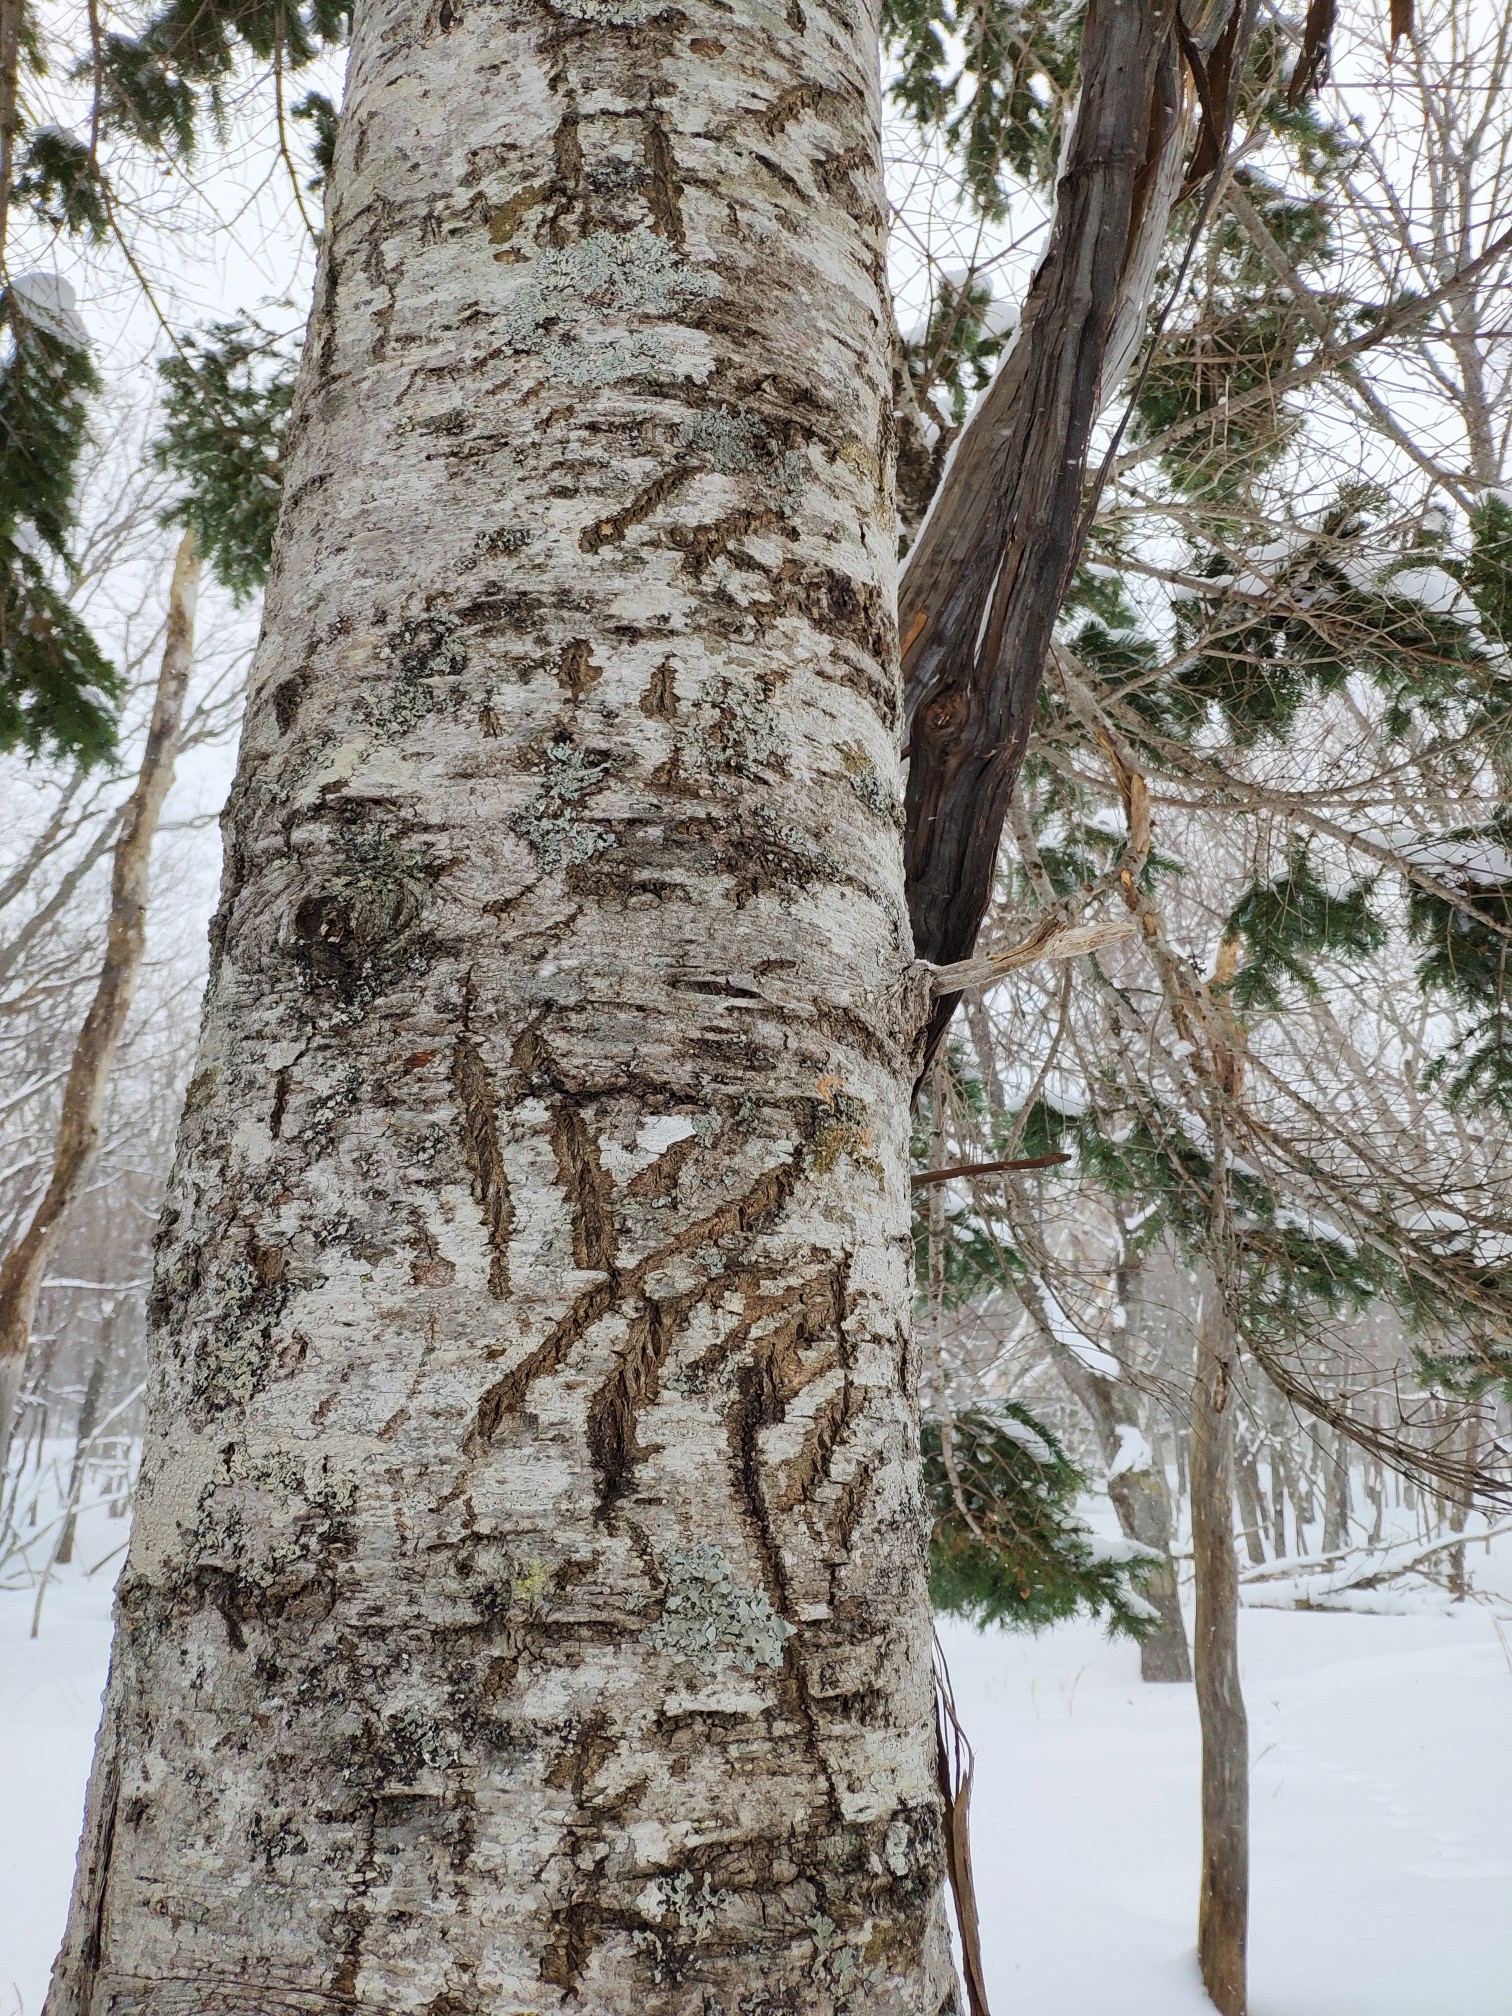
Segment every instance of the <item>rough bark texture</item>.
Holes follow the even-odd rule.
[[[1202,1867],[1197,1951],[1204,1985],[1221,2016],[1245,2016],[1248,1901],[1248,1730],[1238,1666],[1238,1569],[1233,1532],[1233,1385],[1237,1355],[1232,1328],[1220,1296],[1209,1287],[1198,1335],[1191,1438],[1191,1495],[1196,1593],[1194,1652],[1196,1691],[1202,1734]]]
[[[1172,1534],[1169,1490],[1152,1465],[1123,1473],[1109,1482],[1109,1495],[1124,1534],[1163,1559],[1147,1574],[1141,1591],[1159,1613],[1160,1624],[1140,1642],[1141,1677],[1146,1683],[1189,1684],[1193,1676],[1185,1626],[1180,1605],[1175,1566],[1170,1557]]]
[[[1252,1456],[1246,1456],[1235,1463],[1235,1485],[1238,1504],[1240,1529],[1251,1565],[1258,1566],[1265,1562],[1263,1514],[1256,1465]]]
[[[900,611],[910,716],[906,854],[910,911],[918,953],[938,965],[969,955],[990,896],[999,838],[1020,765],[1056,617],[1080,548],[1087,447],[1110,363],[1127,364],[1127,329],[1137,328],[1154,271],[1149,234],[1162,237],[1179,173],[1181,126],[1171,8],[1159,0],[1091,0],[1084,30],[1078,115],[1060,184],[1049,253],[1032,283],[1015,343],[956,448],[907,566]],[[931,1042],[938,1041],[958,997],[943,996],[932,1011]]]
[[[1103,1382],[1081,1367],[1090,1385],[1103,1393],[1104,1420],[1098,1423],[1110,1498],[1124,1535],[1163,1558],[1145,1579],[1142,1591],[1160,1614],[1160,1625],[1140,1643],[1141,1678],[1148,1683],[1183,1684],[1192,1681],[1192,1666],[1171,1546],[1177,1524],[1167,1476],[1153,1437],[1143,1438],[1138,1394],[1123,1382]],[[1121,1349],[1132,1363],[1143,1322],[1145,1290],[1143,1266],[1130,1255],[1118,1270],[1118,1300],[1126,1315]],[[1124,1423],[1149,1451],[1147,1461],[1126,1463],[1125,1440],[1118,1430]]]
[[[377,0],[359,9],[279,539],[235,790],[204,1030],[161,1237],[153,1310],[152,1421],[71,1921],[48,2014],[318,2010],[928,2016],[957,2007],[944,1926],[910,1310],[907,1102],[922,1002],[901,891],[888,381],[874,26],[840,5],[633,0]]]
[[[49,1182],[25,1229],[0,1266],[0,1476],[4,1476],[38,1293],[65,1226],[67,1213],[94,1156],[116,1047],[128,1012],[145,946],[151,852],[164,800],[172,780],[183,708],[192,662],[199,565],[192,537],[185,533],[179,547],[171,583],[165,642],[146,745],[135,786],[126,804],[114,855],[105,953],[96,990],[76,1044],[65,1086]]]
[[[1342,1430],[1336,1430],[1331,1440],[1331,1446],[1325,1448],[1322,1466],[1324,1493],[1323,1548],[1326,1554],[1340,1551],[1348,1545],[1350,1524],[1350,1490],[1349,1463],[1351,1444]]]

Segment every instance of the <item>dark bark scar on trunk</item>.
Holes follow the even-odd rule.
[[[647,1278],[677,1256],[733,1233],[749,1234],[767,1226],[785,1206],[803,1175],[806,1146],[801,1143],[786,1162],[764,1172],[740,1198],[731,1200],[714,1212],[694,1221],[632,1268],[621,1270],[613,1265],[603,1278],[584,1290],[540,1345],[482,1393],[464,1448],[468,1453],[489,1447],[504,1419],[518,1408],[536,1379],[556,1371],[588,1330],[612,1309],[642,1289]]]
[[[508,1244],[513,1228],[514,1216],[509,1183],[500,1148],[497,1121],[497,1101],[479,1053],[465,1031],[458,1039],[454,1055],[452,1083],[461,1110],[464,1153],[472,1179],[473,1193],[481,1211],[490,1255],[489,1290],[498,1299],[509,1293]]]
[[[670,657],[662,660],[653,672],[639,703],[641,712],[651,719],[672,720],[677,716],[677,698],[675,680],[676,669]]]
[[[607,517],[584,529],[579,538],[580,549],[587,554],[595,554],[604,546],[622,539],[626,531],[643,522],[688,483],[696,472],[690,464],[673,464],[653,477],[629,503]]]
[[[120,1792],[118,1752],[113,1749],[101,1798],[95,1853],[90,1866],[89,1881],[92,1894],[88,1909],[88,1929],[80,1949],[74,2006],[78,2016],[90,2016],[97,1974],[104,1948],[104,1925],[108,1907],[110,1871],[114,1853]]]
[[[772,137],[778,136],[792,123],[806,112],[816,111],[827,94],[823,86],[813,82],[806,82],[789,88],[780,95],[762,116],[760,122],[762,129]]]
[[[644,157],[650,180],[646,200],[653,219],[652,229],[681,250],[686,245],[681,206],[682,187],[673,150],[665,128],[656,109],[652,107],[646,116]]]
[[[758,1342],[736,1381],[737,1399],[727,1417],[726,1426],[736,1490],[754,1536],[768,1594],[781,1616],[791,1615],[791,1592],[762,1476],[760,1437],[763,1430],[782,1421],[792,1400],[813,1379],[847,1356],[844,1322],[848,1300],[848,1263],[842,1258],[800,1284],[777,1302],[784,1319]],[[783,1651],[782,1686],[802,1733],[804,1751],[825,1786],[833,1811],[841,1811],[841,1801],[829,1757],[821,1738],[819,1717],[796,1637],[788,1640]],[[838,1349],[813,1370],[803,1366],[804,1349],[830,1335],[838,1338]],[[772,1313],[770,1304],[754,1319]]]
[[[558,682],[574,701],[579,700],[599,682],[604,670],[593,660],[591,645],[585,640],[578,639],[570,642],[561,651],[556,674]]]
[[[601,1165],[598,1146],[577,1107],[565,1098],[557,1103],[552,1117],[551,1140],[561,1183],[571,1205],[574,1259],[579,1268],[614,1269],[616,1244],[610,1198],[610,1184]]]

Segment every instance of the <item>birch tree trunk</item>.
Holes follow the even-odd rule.
[[[1329,1445],[1325,1446],[1322,1468],[1324,1507],[1323,1549],[1326,1554],[1341,1551],[1348,1546],[1350,1534],[1350,1493],[1349,1460],[1352,1447],[1343,1432],[1336,1430]]]
[[[874,22],[842,7],[656,0],[375,0],[359,9],[273,574],[233,799],[203,1034],[160,1241],[149,1440],[73,1905],[48,2016],[342,2007],[461,2016],[532,2011],[930,2015],[957,2007],[943,1917],[910,1300],[907,1107],[925,1006],[911,961],[894,780],[899,708]]]
[[[72,1563],[77,1525],[77,1513],[108,1364],[108,1352],[101,1352],[95,1359],[82,1401],[76,1432],[76,1445],[66,1500],[67,1507],[54,1556],[54,1565],[63,1566]]]
[[[10,1439],[29,1349],[33,1316],[46,1272],[63,1234],[68,1212],[94,1156],[116,1048],[128,1013],[145,947],[151,853],[164,801],[172,780],[193,651],[200,563],[191,534],[180,540],[171,582],[164,648],[149,729],[136,784],[125,806],[114,854],[105,953],[96,990],[77,1040],[65,1086],[50,1177],[25,1229],[0,1266],[0,1478],[8,1465]]]

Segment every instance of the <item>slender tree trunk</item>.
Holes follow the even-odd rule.
[[[6,254],[10,200],[16,173],[16,145],[19,115],[19,68],[25,8],[23,0],[0,0],[0,283],[6,275]]]
[[[1450,1552],[1448,1563],[1448,1584],[1452,1600],[1457,1602],[1466,1600],[1470,1586],[1465,1545],[1461,1544]],[[1450,1502],[1448,1523],[1452,1532],[1461,1533],[1465,1530],[1469,1514],[1474,1508],[1474,1495],[1455,1496]],[[1479,1423],[1472,1415],[1464,1426],[1464,1449],[1467,1466],[1475,1462]]]
[[[1123,1533],[1161,1558],[1143,1584],[1144,1594],[1159,1613],[1160,1623],[1140,1644],[1141,1678],[1149,1683],[1186,1683],[1192,1680],[1192,1669],[1178,1591],[1175,1566],[1170,1557],[1173,1530],[1169,1491],[1164,1477],[1152,1460],[1109,1480],[1109,1493]]]
[[[1242,1533],[1251,1565],[1260,1566],[1266,1560],[1263,1526],[1263,1514],[1256,1466],[1252,1456],[1245,1456],[1235,1463],[1235,1484],[1242,1525]]]
[[[127,802],[114,852],[106,947],[96,991],[78,1038],[65,1087],[49,1183],[22,1235],[0,1265],[0,1475],[4,1474],[38,1293],[64,1228],[67,1213],[94,1156],[116,1046],[129,1009],[145,944],[151,850],[173,769],[192,656],[199,564],[191,535],[183,535],[172,575],[165,643],[147,740],[135,787]]]
[[[578,0],[543,9],[379,0],[359,8],[279,535],[234,791],[203,1034],[163,1225],[154,1297],[152,1414],[79,1874],[48,2016],[286,2009],[729,2016],[756,2009],[928,2016],[958,2007],[945,1931],[910,1286],[908,1103],[925,1003],[910,953],[894,781],[898,710],[877,46],[865,11]]]
[[[1202,1734],[1202,1868],[1197,1952],[1204,1985],[1221,2016],[1242,2016],[1246,2006],[1246,1954],[1248,1907],[1248,1732],[1238,1664],[1238,1573],[1232,1526],[1235,1340],[1223,1298],[1210,1282],[1198,1331],[1191,1443],[1191,1495],[1196,1592],[1194,1651],[1196,1690]]]
[[[1293,1506],[1297,1554],[1304,1555],[1309,1547],[1308,1530],[1315,1521],[1316,1511],[1311,1474],[1307,1469],[1298,1465],[1292,1452],[1282,1445],[1281,1460],[1287,1491]]]
[[[1164,1559],[1144,1580],[1143,1593],[1160,1615],[1159,1625],[1140,1644],[1141,1678],[1150,1683],[1185,1683],[1193,1679],[1185,1626],[1180,1606],[1175,1566],[1169,1555],[1174,1530],[1169,1488],[1154,1453],[1117,1468],[1128,1456],[1129,1448],[1144,1442],[1135,1393],[1123,1384],[1099,1378],[1067,1354],[1059,1358],[1061,1370],[1091,1421],[1103,1457],[1109,1496],[1124,1536]]]
[[[1111,1499],[1123,1533],[1162,1559],[1144,1583],[1145,1594],[1160,1614],[1160,1625],[1140,1643],[1141,1677],[1146,1683],[1190,1683],[1192,1671],[1171,1546],[1176,1532],[1176,1516],[1157,1435],[1152,1432],[1141,1460],[1128,1461],[1128,1451],[1143,1442],[1138,1394],[1120,1381],[1107,1384],[1105,1393],[1114,1415],[1112,1423],[1099,1426]],[[1139,1361],[1146,1306],[1145,1260],[1127,1250],[1117,1278],[1118,1301],[1125,1312],[1122,1348],[1130,1365]],[[1110,1425],[1114,1446],[1107,1450]]]
[[[54,1557],[56,1565],[68,1565],[72,1560],[76,1533],[77,1511],[90,1439],[93,1433],[108,1361],[106,1352],[96,1357],[83,1398],[77,1428],[76,1447],[67,1494],[67,1510]]]
[[[1286,1494],[1284,1472],[1278,1443],[1273,1439],[1270,1444],[1269,1471],[1273,1550],[1277,1559],[1285,1558],[1287,1551],[1286,1526]]]
[[[1380,1462],[1372,1458],[1367,1458],[1363,1478],[1364,1494],[1371,1508],[1371,1529],[1368,1542],[1372,1547],[1379,1543],[1382,1536],[1385,1504],[1385,1472]]]
[[[1351,1505],[1349,1467],[1350,1445],[1342,1431],[1336,1431],[1331,1447],[1325,1451],[1323,1463],[1324,1493],[1324,1522],[1323,1549],[1325,1553],[1340,1551],[1348,1545]]]

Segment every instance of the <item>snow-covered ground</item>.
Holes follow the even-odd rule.
[[[1470,1603],[1454,1613],[1389,1616],[1246,1610],[1241,1634],[1252,1753],[1252,2016],[1508,2016],[1512,2009],[1512,1661],[1486,1609]],[[943,1629],[959,1710],[978,1754],[972,1835],[988,1983],[999,2016],[1211,2016],[1196,1976],[1194,1949],[1198,1854],[1198,1740],[1191,1688],[1142,1686],[1134,1649],[1106,1643],[1094,1625],[1070,1624],[1035,1640]]]
[[[1449,1606],[1432,1597],[1405,1616],[1246,1611],[1242,1632],[1254,1762],[1253,2016],[1512,2016],[1512,1621],[1512,1601]],[[1073,1624],[1036,1639],[945,1626],[942,1634],[963,1719],[978,1751],[972,1839],[995,2016],[1208,2016],[1192,1960],[1197,1864],[1197,1738],[1191,1689],[1142,1687],[1133,1647],[1108,1644],[1094,1625]],[[29,1639],[35,1592],[0,1588],[0,2016],[36,2016],[64,1919],[88,1761],[106,1667],[112,1561],[88,1575],[125,1537],[123,1524],[93,1510],[82,1519],[77,1560],[47,1592],[38,1640]],[[1474,1559],[1483,1588],[1504,1564]]]

